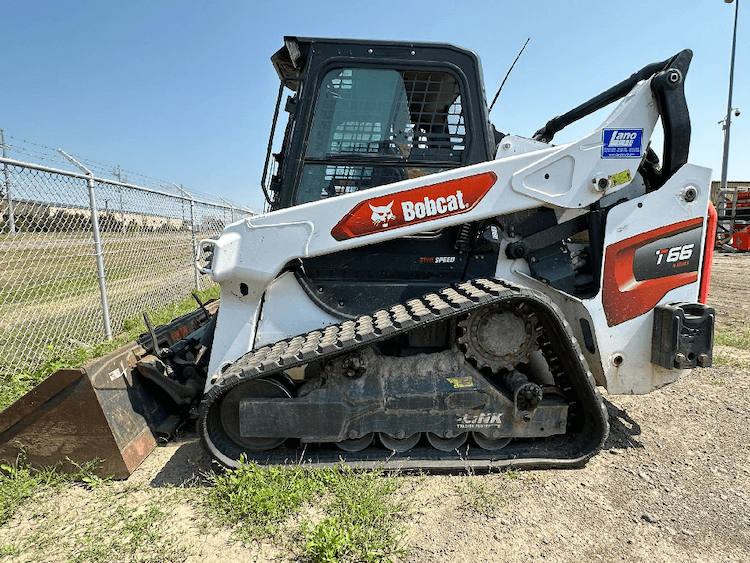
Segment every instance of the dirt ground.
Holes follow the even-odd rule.
[[[750,561],[750,375],[747,352],[722,347],[715,350],[726,365],[694,371],[676,383],[645,396],[605,396],[612,431],[603,451],[583,469],[535,471],[470,475],[402,476],[402,494],[413,501],[406,544],[411,548],[404,560],[422,563],[495,561],[510,562],[546,561],[553,562],[631,562],[740,563]],[[189,547],[187,561],[294,561],[294,550],[274,545],[241,545],[232,539],[231,530],[195,522],[200,516],[189,502],[180,502],[169,525],[170,534]],[[127,483],[157,492],[188,481],[211,467],[193,435],[155,450]],[[750,269],[750,255],[716,255],[709,301],[717,310],[717,326],[745,329],[750,317],[750,284],[744,274]],[[0,540],[22,529],[24,512],[0,529]],[[79,491],[58,500],[78,506],[82,502]]]

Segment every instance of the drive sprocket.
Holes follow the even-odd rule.
[[[459,334],[458,341],[466,357],[479,369],[487,368],[494,373],[504,370],[513,370],[517,365],[528,362],[529,354],[539,348],[538,339],[540,328],[536,317],[528,306],[520,305],[515,307],[499,306],[489,306],[472,312],[458,322]]]

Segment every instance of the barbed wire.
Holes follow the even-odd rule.
[[[21,139],[16,138],[6,134],[5,136],[6,140],[5,147],[11,157],[13,153],[24,156],[38,163],[49,163],[70,168],[70,163],[65,160],[59,153],[47,147]],[[21,143],[25,143],[31,146],[25,146],[18,144],[9,144],[6,139],[13,139]],[[36,147],[43,150],[38,150],[30,147]]]
[[[182,186],[178,187],[170,181],[156,178],[130,170],[125,169],[120,166],[104,163],[85,157],[70,153],[68,153],[98,176],[115,180],[171,194],[181,195],[180,188],[194,197],[239,209],[250,210],[248,206],[193,188]],[[4,147],[10,158],[17,154],[17,159],[39,164],[52,164],[61,169],[81,172],[74,166],[55,149],[32,141],[11,135],[6,132]],[[9,138],[15,142],[8,142]]]

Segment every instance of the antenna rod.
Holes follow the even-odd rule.
[[[512,64],[500,86],[489,108],[489,112],[491,112],[498,97],[509,75],[525,49],[530,39],[531,38],[527,38],[526,42],[520,51],[518,55]]]

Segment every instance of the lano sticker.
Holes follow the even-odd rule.
[[[640,158],[642,154],[643,129],[604,129],[603,134],[602,158]]]
[[[420,223],[467,212],[474,208],[496,182],[498,177],[491,171],[472,176],[417,188],[362,201],[349,211],[331,231],[331,235],[339,241],[362,236],[407,225]]]

